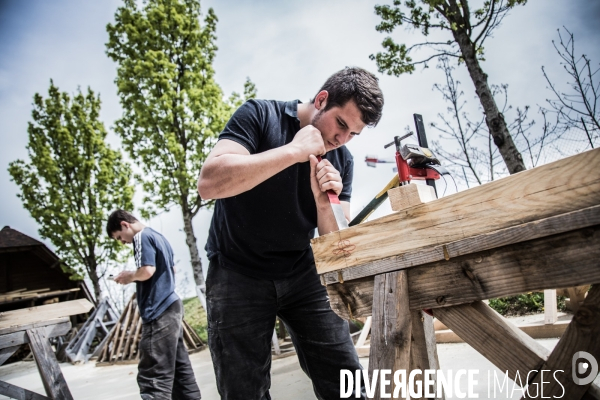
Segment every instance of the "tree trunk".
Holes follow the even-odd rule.
[[[186,202],[182,203],[182,212],[184,224],[184,231],[186,235],[186,243],[189,248],[194,279],[196,286],[196,293],[204,309],[206,310],[205,283],[202,268],[202,264],[193,230],[192,221],[192,215]]]
[[[496,145],[497,146],[510,174],[516,173],[526,169],[521,154],[515,145],[512,137],[509,132],[503,115],[498,108],[487,81],[487,76],[481,68],[477,59],[474,47],[469,36],[465,30],[457,29],[453,31],[454,37],[459,46],[475,88],[486,117],[486,123]]]
[[[99,283],[99,279],[97,275],[97,264],[96,260],[94,256],[90,256],[87,261],[88,267],[88,275],[92,283],[95,297],[97,302],[100,302],[101,298],[101,288]]]

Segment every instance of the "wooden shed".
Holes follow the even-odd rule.
[[[0,312],[81,298],[85,298],[95,303],[92,295],[84,281],[71,280],[68,274],[63,271],[60,265],[61,261],[57,255],[41,242],[5,225],[0,232]]]

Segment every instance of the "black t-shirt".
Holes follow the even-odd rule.
[[[221,266],[254,277],[266,279],[278,279],[286,277],[298,269],[312,265],[314,261],[310,241],[317,226],[316,206],[310,186],[310,162],[304,162],[293,165],[261,183],[252,189],[236,196],[217,200],[206,246],[208,258],[212,260],[217,255]],[[300,128],[297,112],[298,100],[287,102],[259,100],[249,100],[236,111],[218,138],[238,142],[252,154],[260,153],[290,143]],[[341,173],[344,187],[339,197],[341,201],[350,201],[353,172],[353,159],[346,146],[328,152],[324,157]]]

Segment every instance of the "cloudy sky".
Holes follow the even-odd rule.
[[[27,129],[34,92],[46,96],[50,78],[63,91],[72,92],[90,87],[102,98],[102,120],[109,131],[109,140],[114,149],[120,143],[111,129],[121,113],[114,82],[117,66],[105,56],[106,25],[113,21],[115,10],[121,4],[118,0],[86,1],[0,0],[0,186],[0,227],[8,225],[36,238],[38,226],[16,197],[17,189],[6,170],[10,161],[27,158]],[[358,66],[377,72],[369,55],[380,51],[384,34],[377,33],[374,27],[379,21],[372,2],[355,0],[308,0],[300,1],[244,0],[203,0],[203,10],[213,7],[219,19],[217,31],[219,49],[215,63],[216,77],[225,94],[241,90],[247,76],[256,84],[259,98],[284,100],[295,99],[307,101],[330,74],[346,66]],[[564,83],[566,78],[552,45],[559,28],[565,26],[575,34],[577,53],[586,53],[597,67],[600,60],[600,38],[598,24],[600,17],[600,0],[530,0],[526,6],[514,9],[486,45],[486,61],[482,64],[491,84],[508,83],[511,103],[515,106],[542,104],[549,95],[541,70],[543,65],[558,84]],[[422,113],[426,123],[435,121],[438,113],[446,108],[438,92],[431,91],[433,84],[444,79],[433,63],[431,68],[398,78],[378,74],[385,97],[384,115],[378,127],[368,130],[348,145],[355,158],[356,165],[353,200],[354,215],[392,178],[391,165],[367,168],[362,160],[368,153],[391,158],[391,149],[384,150],[383,146],[412,123],[412,113]],[[174,248],[182,270],[189,272],[189,256],[185,241],[179,209],[146,222],[167,236]],[[211,215],[208,211],[199,214],[194,221],[199,247],[204,247]],[[476,107],[474,90],[464,67],[459,66],[456,73],[468,100]],[[421,38],[418,32],[400,29],[393,36],[400,42],[413,43]],[[390,211],[384,206],[378,216]],[[429,128],[428,133],[432,139],[435,133]],[[452,184],[446,194],[454,192]]]

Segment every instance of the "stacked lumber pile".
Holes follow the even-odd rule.
[[[0,293],[0,304],[15,302],[25,300],[48,299],[42,303],[45,304],[51,304],[59,301],[58,295],[59,296],[79,291],[79,288],[75,288],[63,290],[54,290],[52,291],[48,288],[32,290],[28,290],[25,288],[16,290],[5,293]]]
[[[134,294],[121,315],[119,319],[103,343],[97,349],[94,354],[99,354],[96,366],[101,366],[117,364],[133,364],[138,363],[139,359],[138,345],[141,337],[142,321],[138,308],[135,294]],[[183,322],[183,333],[184,343],[190,354],[204,349],[204,344],[200,338],[184,319]]]

